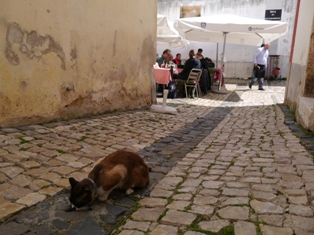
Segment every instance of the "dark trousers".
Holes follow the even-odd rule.
[[[259,89],[262,89],[263,87],[263,83],[265,75],[265,65],[258,64],[256,67],[255,65],[253,69],[254,75],[254,76],[251,81],[250,84],[251,85],[253,85],[257,79],[258,81]]]

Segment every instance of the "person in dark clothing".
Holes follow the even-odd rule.
[[[208,64],[208,68],[215,68],[215,63],[213,63],[211,59],[207,57],[205,59]]]
[[[189,53],[189,58],[185,63],[184,68],[181,72],[177,74],[173,74],[173,78],[176,80],[178,88],[178,93],[182,95],[183,93],[184,95],[184,85],[188,78],[190,71],[194,68],[200,68],[200,62],[196,62],[198,61],[194,58],[195,54],[194,50],[190,50]],[[195,90],[195,88],[191,89],[188,90],[190,91],[189,93],[192,98],[194,98]]]
[[[177,53],[176,56],[177,57],[172,60],[174,64],[175,63],[177,65],[181,65],[181,54],[179,53]]]
[[[210,89],[211,89],[211,85],[210,80],[208,68],[210,67],[210,65],[202,55],[199,55],[197,56],[201,63],[202,73],[200,80],[200,85],[201,91],[205,94],[207,94]]]

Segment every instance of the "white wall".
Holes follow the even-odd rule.
[[[224,14],[228,13],[246,17],[265,19],[265,9],[282,9],[281,21],[288,22],[289,26],[287,34],[283,37],[271,43],[270,54],[280,55],[280,61],[279,65],[283,77],[287,76],[293,28],[297,0],[213,0],[195,0],[191,1],[183,0],[174,0],[170,1],[164,0],[158,0],[158,13],[167,16],[170,21],[174,21],[180,17],[180,6],[201,6],[201,16]],[[252,64],[252,59],[253,55],[257,48],[253,46],[234,45],[230,44],[226,46],[226,52],[225,56],[228,62],[225,65],[225,72],[227,77],[235,77],[246,78],[251,76]],[[191,44],[185,49],[171,49],[174,54],[181,53],[183,58],[188,58],[188,51],[191,49],[195,49],[202,48],[204,55],[216,60],[216,53],[217,43],[211,43],[207,44],[202,43],[198,44]],[[165,47],[161,47],[157,46],[157,53],[161,54]],[[223,46],[219,45],[219,53],[220,55]]]

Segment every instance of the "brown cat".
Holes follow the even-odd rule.
[[[79,182],[72,177],[68,179],[71,185],[71,190],[69,200],[76,208],[79,208],[91,204],[97,192],[100,201],[105,201],[112,190],[118,188],[126,189],[126,194],[128,195],[132,193],[134,187],[143,187],[149,183],[149,169],[142,157],[135,153],[127,150],[119,150],[99,160],[88,175],[88,177]]]

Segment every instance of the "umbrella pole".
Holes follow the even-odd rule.
[[[215,65],[216,69],[218,65],[218,51],[219,47],[218,49],[219,43],[217,43],[216,52],[216,67]]]
[[[221,55],[222,59],[221,57],[222,62],[221,71],[219,82],[219,86],[218,90],[221,90],[222,78],[224,70],[224,58],[225,50],[226,40],[226,36],[228,32],[223,32],[224,36],[224,41],[223,46],[222,57]]]

